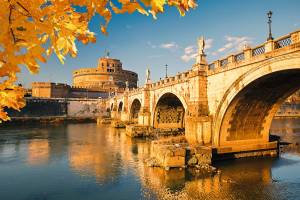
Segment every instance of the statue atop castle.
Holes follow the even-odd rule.
[[[106,49],[105,48],[105,52],[104,52],[106,56],[106,58],[109,58],[110,54],[110,52]]]

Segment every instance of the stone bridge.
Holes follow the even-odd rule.
[[[269,131],[273,117],[284,100],[300,88],[300,30],[294,32],[274,40],[269,40],[262,44],[253,48],[245,47],[241,52],[210,63],[206,62],[203,45],[199,51],[196,64],[189,70],[153,83],[149,79],[143,87],[132,90],[127,90],[122,94],[114,96],[106,101],[107,110],[111,111],[112,118],[135,123],[142,126],[151,126],[155,128],[185,128],[185,136],[190,143],[211,146],[219,153],[242,152],[275,148],[276,143],[270,140]]]

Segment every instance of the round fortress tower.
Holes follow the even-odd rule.
[[[77,70],[73,71],[73,86],[80,88],[86,88],[94,90],[108,92],[112,91],[121,90],[126,87],[126,82],[127,80],[130,88],[136,88],[137,86],[138,77],[137,73],[130,71],[122,69],[122,63],[117,59],[110,58],[108,57],[103,57],[98,60],[98,64],[97,68],[81,68]]]

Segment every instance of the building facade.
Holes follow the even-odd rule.
[[[45,98],[93,98],[91,99],[100,98],[107,98],[109,95],[109,93],[102,91],[94,90],[96,89],[82,88],[72,87],[69,85],[61,83],[43,82],[33,82],[32,85],[32,90],[31,95],[32,97]]]
[[[91,89],[99,91],[108,92],[118,92],[123,91],[127,83],[129,88],[136,88],[137,86],[138,77],[137,73],[123,69],[120,60],[111,58],[107,57],[103,57],[98,60],[98,66],[95,68],[83,68],[73,71],[73,86],[77,88],[84,88]]]
[[[69,94],[71,86],[61,83],[43,82],[33,82],[32,85],[32,95],[33,97],[52,98],[65,98],[69,96]]]

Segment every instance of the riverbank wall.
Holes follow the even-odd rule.
[[[32,123],[38,122],[45,123],[52,123],[75,122],[96,122],[96,119],[99,117],[107,116],[108,114],[105,109],[104,105],[103,100],[99,99],[65,98],[30,98],[26,98],[26,106],[19,111],[8,109],[6,111],[11,118],[11,120],[3,124],[17,124],[29,122]]]

